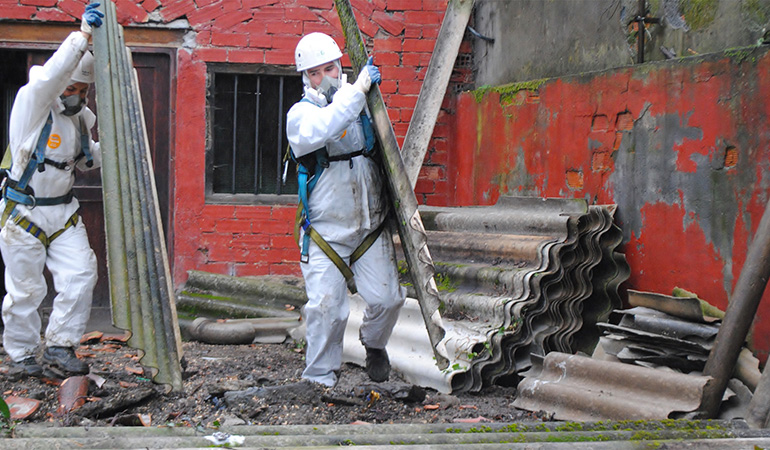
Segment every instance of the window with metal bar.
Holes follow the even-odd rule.
[[[297,194],[296,167],[290,160],[287,167],[284,160],[288,144],[285,131],[285,119],[288,109],[302,97],[302,79],[294,70],[267,66],[210,65],[208,94],[209,126],[207,153],[207,192],[209,199],[219,202],[246,201],[281,201],[277,196],[292,196]],[[296,201],[291,197],[282,200]]]

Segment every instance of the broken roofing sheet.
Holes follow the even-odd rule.
[[[699,416],[705,388],[712,379],[701,374],[719,329],[719,322],[702,314],[704,309],[697,298],[680,298],[629,290],[628,302],[633,308],[613,311],[609,323],[598,324],[604,332],[592,358],[549,353],[540,367],[539,363],[518,386],[518,396],[513,405],[519,408],[536,411],[545,410],[561,420],[611,420],[666,419]],[[744,347],[736,366],[735,378],[731,380],[720,411],[721,420],[744,416],[760,376],[759,361]]]
[[[446,332],[443,342],[451,359],[449,369],[441,371],[437,368],[415,300],[407,301],[388,348],[392,364],[408,381],[443,392],[476,391],[489,384],[515,385],[521,373],[531,367],[531,354],[542,355],[552,351],[591,353],[601,335],[596,323],[606,322],[611,311],[622,305],[616,288],[630,275],[624,255],[615,252],[622,239],[621,230],[613,224],[614,206],[589,206],[584,200],[502,197],[495,206],[485,207],[440,208],[420,207],[428,238],[428,243],[437,271],[437,281],[444,306],[442,317]],[[361,298],[353,296],[343,355],[346,361],[363,364],[364,354],[357,337],[363,308]]]
[[[699,408],[704,388],[711,378],[636,366],[615,362],[593,359],[589,357],[552,352],[545,357],[542,370],[537,377],[527,377],[519,385],[514,407],[529,410],[544,410],[552,414],[555,420],[590,421],[611,419],[622,420],[650,420],[680,417]]]

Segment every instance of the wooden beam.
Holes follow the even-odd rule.
[[[474,0],[450,0],[436,42],[409,126],[402,150],[402,156],[406,170],[412,189],[415,187],[440,110],[468,21],[474,5]]]
[[[4,22],[0,22],[0,47],[14,47],[20,44],[32,44],[36,46],[51,44],[57,46],[73,31],[79,30],[79,24],[73,23],[69,24]],[[173,48],[182,46],[184,36],[187,30],[183,29],[137,28],[124,29],[124,34],[127,46],[140,47],[156,47]]]

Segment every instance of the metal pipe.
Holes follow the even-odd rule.
[[[752,242],[749,247],[747,257],[729,302],[724,318],[705,366],[703,374],[714,378],[714,382],[705,389],[702,409],[708,419],[717,416],[722,398],[729,380],[733,373],[741,348],[745,341],[770,276],[770,202],[768,202]]]
[[[637,63],[644,63],[645,31],[646,1],[647,0],[638,0],[638,14],[636,19],[637,25],[637,34],[638,46]]]
[[[233,105],[232,122],[233,126],[232,137],[232,152],[230,173],[231,177],[231,193],[236,194],[236,179],[237,157],[238,148],[237,144],[238,114],[238,100],[239,74],[234,74],[233,99]]]
[[[261,166],[260,161],[259,141],[260,137],[259,129],[260,127],[260,119],[259,112],[260,108],[261,76],[257,76],[256,80],[255,99],[255,108],[254,145],[253,151],[254,153],[254,163],[253,174],[254,172],[253,194],[258,194],[259,192],[261,178],[259,175]],[[279,121],[278,131],[280,134],[281,128],[280,123]]]

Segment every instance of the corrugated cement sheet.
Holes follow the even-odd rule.
[[[527,377],[519,385],[514,407],[534,411],[546,411],[554,414],[554,419],[576,421],[615,420],[658,420],[684,417],[700,408],[704,388],[712,378],[653,369],[615,362],[597,360],[588,357],[552,352],[545,357],[542,371],[538,377]]]
[[[449,369],[439,372],[432,357],[432,348],[423,346],[425,327],[412,300],[405,306],[388,348],[392,364],[408,381],[443,392],[478,391],[485,385],[496,384],[516,385],[522,372],[531,367],[531,354],[544,355],[551,351],[592,353],[601,333],[596,324],[606,321],[612,311],[622,305],[616,288],[630,275],[624,255],[617,252],[623,234],[613,223],[614,206],[590,206],[581,199],[557,199],[502,197],[496,205],[485,207],[420,208],[428,236],[428,243],[437,271],[437,282],[443,304],[442,319],[447,331],[443,341],[450,359]],[[349,362],[362,363],[364,352],[357,340],[363,307],[361,298],[353,296],[343,357]]]
[[[111,304],[114,326],[131,331],[129,345],[142,351],[141,363],[150,369],[153,380],[177,391],[182,390],[181,364],[182,351],[165,241],[163,234],[137,78],[131,59],[131,54],[125,45],[122,28],[117,22],[114,2],[103,1],[100,8],[104,13],[104,25],[94,30],[94,47],[97,99],[99,106],[99,132],[102,155],[102,180]]]

